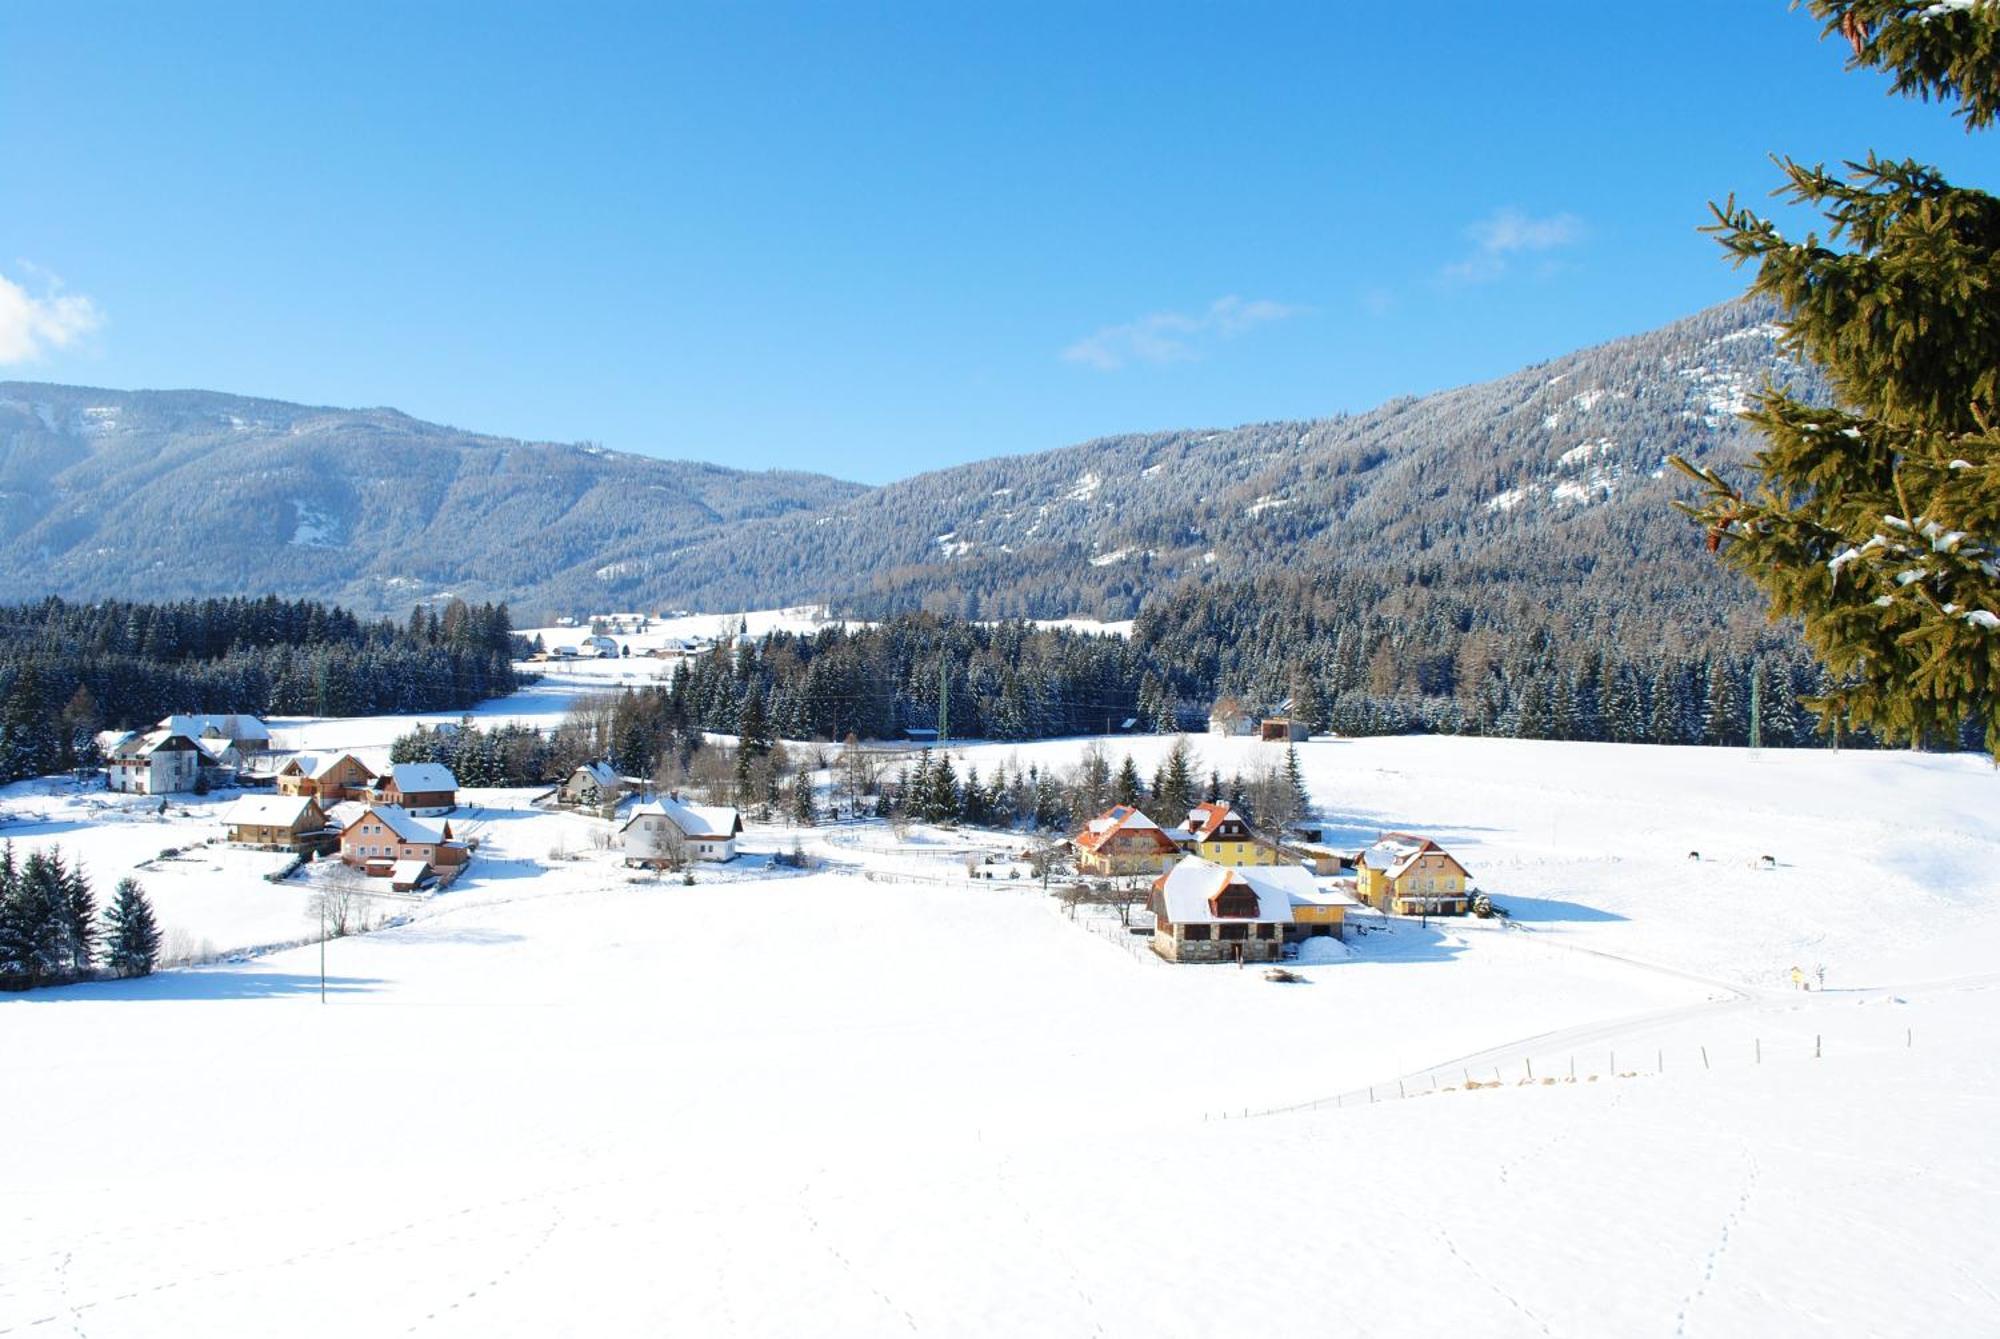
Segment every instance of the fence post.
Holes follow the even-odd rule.
[[[1708,1055],[1705,1044],[1700,1047],[1705,1070],[1710,1069],[1710,1064]]]
[[[1525,1059],[1526,1072],[1527,1078],[1531,1081],[1533,1080],[1532,1057]]]
[[[1663,1061],[1663,1048],[1656,1051],[1656,1072],[1663,1074],[1664,1070]]]
[[[1822,1049],[1821,1045],[1822,1041],[1820,1034],[1816,1034],[1815,1039],[1815,1059],[1821,1058]]]
[[[1755,1042],[1756,1052],[1756,1063],[1761,1065],[1761,1038],[1757,1038]]]
[[[1906,1049],[1911,1047],[1912,1041],[1913,1029],[1906,1027]]]
[[[1405,1089],[1404,1080],[1400,1078],[1398,1079],[1399,1098],[1406,1098],[1407,1095]]]

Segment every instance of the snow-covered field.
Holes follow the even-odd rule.
[[[0,1184],[0,1334],[714,1334],[1499,1335],[1974,1334],[2000,1318],[2000,1165],[1980,1150],[2000,1106],[2000,775],[1979,759],[1891,754],[1762,753],[1415,738],[1311,742],[1298,750],[1330,839],[1415,828],[1458,853],[1515,924],[1389,922],[1292,986],[1246,971],[1159,964],[1106,923],[1071,923],[1026,879],[964,882],[965,852],[1019,841],[864,824],[806,834],[820,869],[802,876],[768,865],[794,833],[753,827],[743,862],[680,882],[635,880],[595,844],[603,823],[528,809],[524,791],[471,794],[482,852],[467,876],[400,926],[327,946],[328,1004],[318,1002],[318,949],[0,1000],[10,1173]],[[136,816],[48,833],[99,863],[157,851],[157,823]],[[1073,762],[1084,740],[965,749],[965,762]],[[1195,739],[1224,775],[1282,755],[1275,744]],[[298,724],[315,745],[361,738],[363,724]],[[232,898],[296,893],[218,871]],[[1791,991],[1792,965],[1828,968],[1825,993]],[[1169,740],[1116,740],[1148,773]],[[13,788],[0,813],[55,804]],[[217,908],[216,934],[254,916]],[[535,697],[488,713],[536,716]]]

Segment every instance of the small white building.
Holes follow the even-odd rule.
[[[734,807],[691,805],[672,797],[635,804],[620,829],[626,866],[661,868],[676,863],[678,859],[727,862],[737,855],[735,839],[743,830],[740,814]]]

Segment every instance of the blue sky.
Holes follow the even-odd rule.
[[[1932,107],[1892,100],[1781,0],[1411,5],[545,5],[109,6],[15,0],[0,22],[0,376],[123,387],[199,387],[333,405],[386,405],[467,428],[759,468],[808,468],[869,481],[1121,431],[1316,416],[1485,377],[1677,317],[1740,292],[1744,281],[1697,232],[1708,198],[1769,190],[1772,150],[1830,160],[1877,148],[1991,180],[1992,146]]]

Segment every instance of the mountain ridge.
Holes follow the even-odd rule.
[[[1132,617],[1147,594],[1174,586],[1360,563],[1414,571],[1438,563],[1508,569],[1543,560],[1648,572],[1673,556],[1688,527],[1667,504],[1684,489],[1663,467],[1669,453],[1726,464],[1745,460],[1755,443],[1736,415],[1761,379],[1818,384],[1779,350],[1772,308],[1742,300],[1480,382],[1328,417],[1127,434],[926,471],[875,487],[791,471],[747,472],[578,444],[530,442],[427,423],[392,408],[339,409],[204,391],[130,391],[0,382],[0,555],[4,596],[171,598],[273,588],[389,613],[447,592],[551,612],[626,605],[730,609],[826,602],[865,615],[914,606],[978,617]]]

